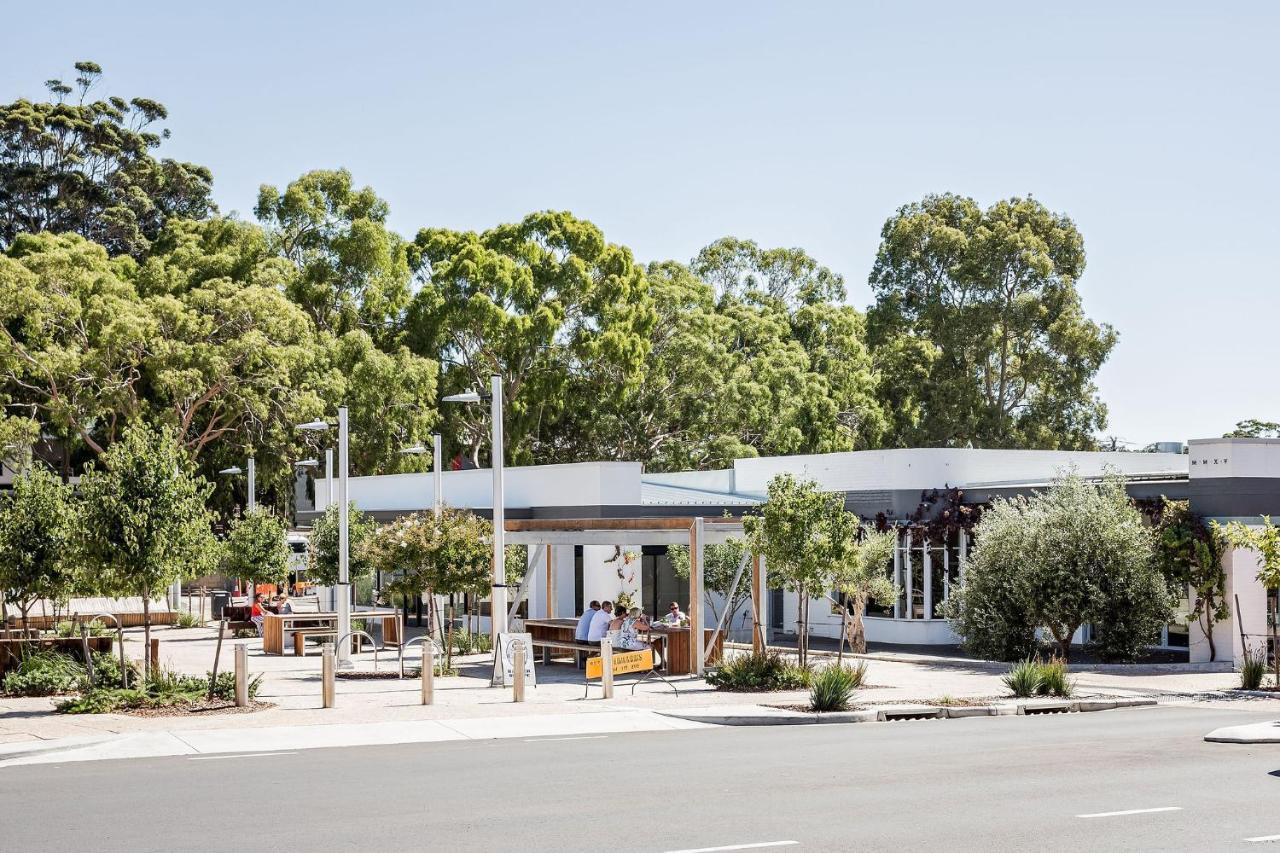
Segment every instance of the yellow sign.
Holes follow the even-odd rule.
[[[655,666],[652,649],[650,649],[612,654],[613,673],[616,675],[652,670]],[[603,659],[599,656],[587,658],[586,665],[586,676],[588,680],[601,678],[603,674]]]

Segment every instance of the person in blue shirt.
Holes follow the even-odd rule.
[[[579,642],[586,642],[591,623],[595,614],[599,611],[601,606],[599,601],[594,600],[590,602],[589,608],[580,616],[575,631],[575,640]]]

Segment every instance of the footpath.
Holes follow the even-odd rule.
[[[868,683],[854,695],[855,710],[839,715],[816,715],[796,709],[808,701],[807,691],[747,694],[721,692],[697,678],[674,679],[679,695],[669,686],[651,679],[632,692],[629,680],[619,679],[614,699],[602,700],[599,686],[592,686],[586,699],[581,673],[568,664],[537,668],[538,685],[527,690],[525,703],[513,703],[511,689],[489,688],[490,660],[483,655],[456,659],[460,675],[436,679],[433,705],[422,706],[416,678],[337,680],[335,708],[321,708],[320,658],[263,655],[259,640],[249,640],[250,673],[263,676],[257,700],[270,706],[255,711],[152,716],[120,714],[66,715],[54,711],[55,699],[0,697],[0,766],[151,756],[201,756],[288,751],[308,748],[506,738],[589,737],[628,732],[706,729],[726,725],[764,725],[870,721],[899,718],[976,716],[1106,710],[1138,704],[1250,704],[1260,710],[1274,706],[1280,720],[1280,702],[1270,698],[1227,693],[1239,677],[1229,672],[1186,671],[1164,667],[1076,672],[1076,692],[1070,702],[1018,702],[1008,699],[999,668],[966,665],[966,661],[875,657],[868,661]],[[162,662],[175,670],[202,675],[211,666],[214,643],[210,629],[168,629],[160,631]],[[397,654],[383,652],[376,664],[381,673],[397,673]],[[141,658],[141,635],[126,634],[126,653]],[[368,674],[375,667],[372,654],[357,656],[357,669]],[[223,646],[222,669],[230,665],[234,655]],[[416,649],[405,665],[418,665]],[[1280,741],[1280,724],[1271,733]]]

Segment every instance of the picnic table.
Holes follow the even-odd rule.
[[[281,614],[265,612],[263,626],[263,651],[267,654],[284,655],[285,635],[295,630],[328,629],[336,632],[338,614],[334,612],[318,611]],[[351,615],[352,620],[360,619],[378,621],[381,625],[383,645],[399,643],[400,639],[400,612],[391,608],[374,608],[362,610],[352,610]]]
[[[650,631],[640,633],[656,645],[660,645],[664,672],[671,675],[685,675],[692,672],[693,653],[691,647],[691,632],[688,627],[668,626],[653,623]],[[577,619],[529,619],[524,622],[526,632],[530,633],[535,645],[543,648],[545,663],[549,663],[553,651],[557,648],[577,652],[574,636]],[[713,662],[719,660],[723,650],[723,633],[708,658]],[[705,629],[705,641],[709,649],[714,630]]]

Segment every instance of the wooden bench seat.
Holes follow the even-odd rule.
[[[307,639],[311,637],[324,637],[333,638],[336,642],[337,636],[337,629],[317,627],[315,628],[300,628],[293,631],[294,652],[296,656],[305,656],[305,644]]]

